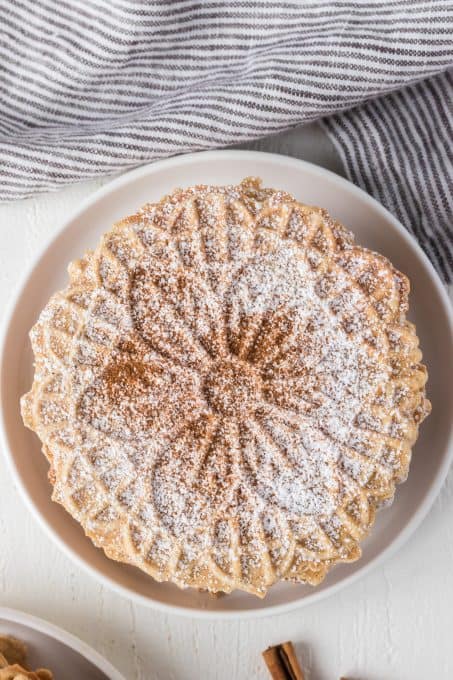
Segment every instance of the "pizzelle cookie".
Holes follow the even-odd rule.
[[[0,680],[53,680],[53,674],[47,669],[27,670],[27,646],[21,641],[11,636],[0,634]]]
[[[226,593],[238,588],[263,597],[271,585],[281,580],[319,584],[334,564],[359,558],[361,540],[371,529],[376,509],[392,500],[396,484],[405,480],[420,421],[430,412],[424,389],[427,377],[414,326],[407,321],[409,282],[387,259],[355,244],[352,234],[323,210],[301,204],[286,192],[263,188],[259,180],[249,178],[236,186],[199,186],[177,191],[118,223],[104,235],[97,248],[69,266],[69,285],[51,298],[31,332],[36,367],[33,386],[21,402],[24,421],[39,437],[49,462],[54,501],[60,502],[110,558],[139,567],[157,580]]]

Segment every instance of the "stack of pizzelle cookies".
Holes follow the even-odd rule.
[[[34,671],[30,670],[26,662],[27,658],[27,647],[23,642],[10,636],[0,635],[0,680],[53,680],[53,675],[51,671],[46,669],[41,668]]]

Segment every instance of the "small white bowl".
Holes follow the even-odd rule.
[[[6,316],[0,371],[1,412],[0,431],[4,438],[4,448],[15,482],[33,514],[56,542],[70,557],[109,587],[138,602],[181,614],[211,618],[244,618],[284,612],[332,594],[376,565],[402,545],[424,518],[441,488],[453,455],[451,414],[453,410],[453,318],[447,295],[431,264],[415,241],[391,214],[367,194],[337,175],[312,164],[279,155],[246,151],[217,151],[181,156],[142,167],[115,180],[88,199],[49,243],[45,243],[12,302],[10,314]],[[358,562],[336,567],[319,587],[281,583],[273,587],[263,601],[242,591],[225,597],[215,598],[192,589],[181,590],[171,584],[157,582],[139,570],[110,560],[86,538],[80,526],[59,506],[51,501],[51,488],[47,478],[48,466],[36,436],[24,427],[19,413],[19,397],[30,388],[32,377],[32,358],[28,333],[51,294],[66,284],[68,262],[80,256],[87,248],[95,246],[100,236],[112,223],[133,212],[145,202],[157,200],[177,187],[203,183],[224,184],[237,182],[249,175],[261,176],[265,185],[285,189],[305,203],[323,206],[355,233],[358,243],[383,253],[411,279],[411,318],[416,324],[429,373],[428,394],[433,406],[433,413],[422,426],[419,440],[415,448],[408,481],[398,489],[392,507],[381,511],[370,535],[363,544],[363,556]]]
[[[26,643],[28,650],[27,662],[32,669],[47,668],[52,671],[56,680],[126,680],[113,666],[94,650],[76,637],[57,627],[43,620],[19,611],[0,607],[0,634],[8,634]]]

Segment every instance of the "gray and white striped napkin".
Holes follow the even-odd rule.
[[[303,1],[251,0],[148,0],[1,0],[0,5],[0,201],[18,199],[178,153],[226,146],[263,136],[318,119],[334,141],[350,178],[387,206],[417,238],[446,282],[453,279],[452,73],[447,70],[453,66],[453,0],[307,0]]]

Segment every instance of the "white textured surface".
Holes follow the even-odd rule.
[[[60,625],[88,642],[119,668],[128,680],[256,680],[268,677],[259,654],[267,645],[287,639],[294,640],[304,662],[307,680],[336,680],[342,675],[361,680],[451,680],[453,676],[453,648],[451,642],[453,619],[453,470],[428,517],[417,532],[395,557],[360,581],[328,599],[287,615],[254,621],[217,623],[170,616],[133,604],[104,588],[69,561],[43,533],[24,506],[6,471],[4,461],[0,457],[0,605],[24,610]],[[0,207],[0,312],[2,316],[11,293],[22,273],[30,264],[43,239],[54,233],[85,196],[96,190],[104,182],[98,181],[79,185],[55,194]],[[312,125],[304,130],[255,144],[256,148],[286,153],[318,161],[337,170],[339,166],[326,141]]]

